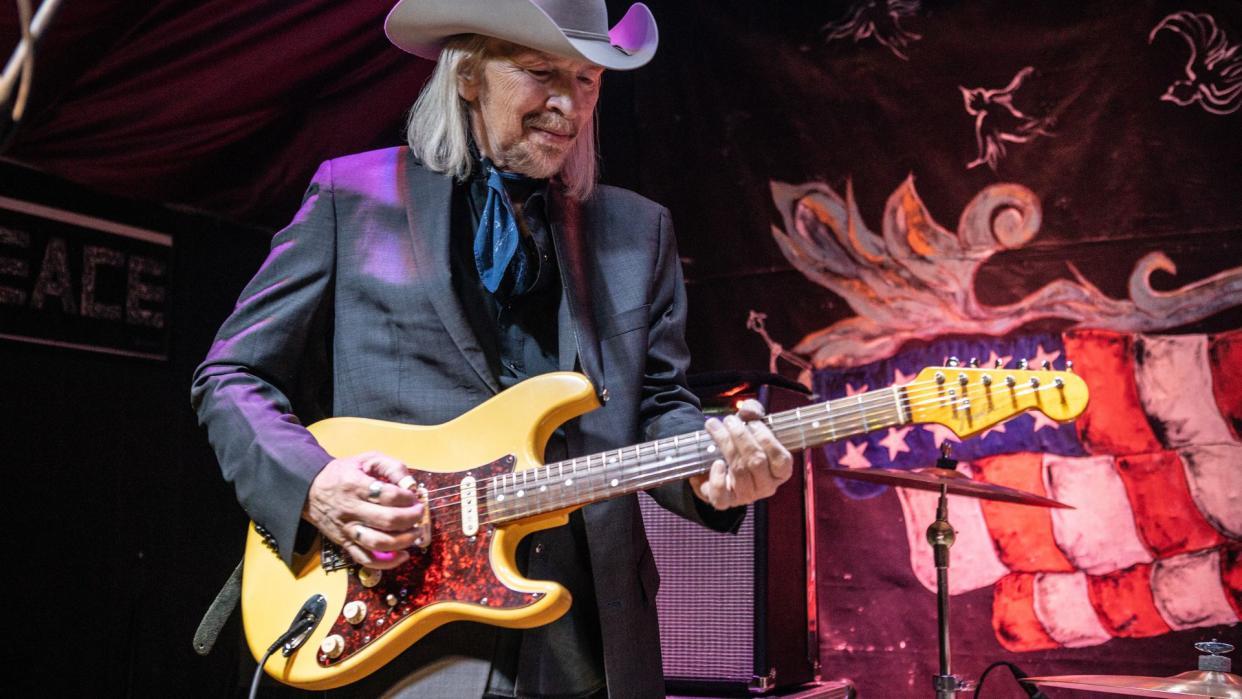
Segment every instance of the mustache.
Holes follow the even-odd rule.
[[[561,116],[549,113],[529,116],[526,120],[527,127],[535,128],[564,136],[574,137],[578,134],[576,129],[571,121]]]

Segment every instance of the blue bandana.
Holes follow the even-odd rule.
[[[533,184],[540,181],[520,174],[498,171],[488,158],[482,158],[482,165],[488,176],[487,183],[488,191],[474,239],[473,249],[476,267],[486,289],[494,295],[499,290],[509,268],[513,266],[514,278],[510,293],[515,295],[523,293],[534,283],[537,270],[519,249],[521,244],[521,234],[511,200],[505,186],[507,182]]]

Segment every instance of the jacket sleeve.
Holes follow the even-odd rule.
[[[649,325],[648,344],[641,403],[641,423],[645,439],[652,440],[702,430],[704,419],[698,399],[687,387],[686,372],[690,359],[685,337],[687,302],[682,271],[671,220],[667,209],[661,208],[659,216],[658,251]],[[687,479],[650,489],[648,493],[666,509],[717,531],[736,532],[745,515],[746,507],[739,507],[718,511],[694,495]]]
[[[269,254],[259,271],[244,289],[235,308],[217,333],[207,357],[194,374],[191,391],[192,404],[215,452],[225,479],[233,484],[240,503],[253,521],[267,529],[274,538],[282,558],[290,564],[304,504],[311,482],[331,458],[304,427],[299,415],[308,420],[324,416],[330,397],[330,357],[332,300],[336,244],[331,162],[325,162],[317,171],[292,222],[273,237]]]

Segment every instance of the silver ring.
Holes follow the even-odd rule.
[[[372,480],[367,489],[366,499],[373,502],[377,501],[382,493],[383,482],[379,480]]]
[[[358,523],[354,531],[353,537],[356,542],[361,543],[362,537],[364,533],[367,528],[364,524]]]

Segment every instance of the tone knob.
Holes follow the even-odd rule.
[[[342,636],[337,634],[333,634],[328,636],[321,642],[320,651],[329,658],[335,659],[341,656],[345,646],[345,642]]]
[[[367,610],[365,603],[361,601],[356,600],[347,603],[343,609],[343,615],[349,623],[356,625],[360,623],[365,619]]]
[[[380,581],[382,577],[382,571],[372,569],[365,567],[361,567],[358,571],[358,576],[362,585],[367,588],[371,588],[377,585]]]

